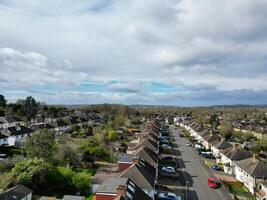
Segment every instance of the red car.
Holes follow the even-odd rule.
[[[215,189],[219,187],[219,183],[218,182],[215,178],[208,178],[208,184],[210,187]]]

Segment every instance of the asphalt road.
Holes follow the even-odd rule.
[[[207,183],[207,178],[212,177],[212,173],[210,169],[208,169],[201,159],[191,147],[186,147],[187,140],[185,138],[181,138],[178,133],[178,129],[171,128],[174,137],[178,146],[177,152],[178,156],[178,162],[182,172],[184,179],[184,184],[185,188],[190,188],[187,191],[188,200],[228,200],[229,198],[226,191],[223,188],[215,189],[210,188]]]

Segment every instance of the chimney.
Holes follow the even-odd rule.
[[[257,154],[254,153],[253,156],[253,161],[251,162],[256,163],[257,161]]]
[[[138,164],[140,160],[140,158],[136,156],[136,157],[133,158],[133,164]]]
[[[124,185],[118,185],[117,190],[117,196],[127,197],[126,196],[126,186]]]
[[[236,143],[234,145],[234,150],[238,149],[239,145],[240,144]]]

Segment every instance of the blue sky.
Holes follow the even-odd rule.
[[[267,104],[267,21],[267,4],[265,0],[227,0],[223,1],[217,0],[127,0],[57,0],[33,0],[0,0],[0,93],[4,94],[10,102],[31,95],[42,101],[53,104],[74,104],[107,103],[171,105],[187,106],[229,104]]]

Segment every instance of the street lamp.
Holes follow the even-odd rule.
[[[188,186],[189,182],[190,181],[186,180],[186,196],[185,200],[188,200]]]

